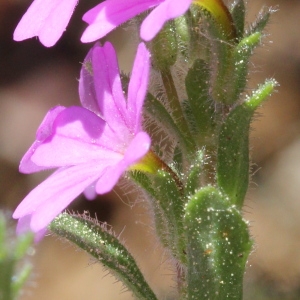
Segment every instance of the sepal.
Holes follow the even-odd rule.
[[[168,69],[173,66],[176,61],[178,48],[174,23],[173,21],[170,21],[165,24],[163,28],[149,44],[150,49],[151,53],[152,64],[155,69],[162,71]]]
[[[259,13],[257,18],[254,23],[251,24],[249,32],[249,35],[255,32],[262,32],[265,28],[269,21],[270,17],[272,13],[276,12],[276,9],[268,8],[270,9],[263,8]]]
[[[163,245],[168,249],[169,249],[173,257],[184,265],[186,260],[185,253],[184,229],[182,224],[184,203],[185,199],[183,191],[184,187],[175,173],[169,168],[166,170],[161,169],[154,175],[150,176],[140,172],[132,172],[131,176],[135,182],[145,190],[149,196],[149,200],[154,213],[156,231]]]
[[[227,95],[228,103],[234,103],[238,101],[241,93],[243,92],[246,86],[247,80],[248,70],[248,66],[249,60],[252,54],[255,47],[260,43],[261,37],[261,32],[256,32],[242,39],[234,49],[232,54],[233,60],[232,58],[233,71],[229,79],[232,85],[228,91]]]
[[[243,37],[244,33],[245,21],[245,4],[244,0],[236,0],[233,4],[231,8],[231,15],[236,29],[237,39],[239,40]]]
[[[220,31],[223,31],[224,35],[225,36],[229,39],[233,38],[236,36],[236,32],[232,18],[232,17],[228,9],[222,0],[194,0],[194,4],[195,4],[201,7],[201,9],[207,10],[216,23],[219,28]]]

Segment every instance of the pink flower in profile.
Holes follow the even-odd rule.
[[[136,16],[141,13],[153,8],[149,15],[145,19],[142,23],[140,31],[140,35],[143,40],[148,41],[152,39],[162,28],[165,22],[169,20],[180,16],[186,12],[191,4],[192,0],[115,0],[106,0],[90,10],[83,16],[83,20],[89,24],[89,25],[84,32],[81,39],[82,42],[91,42],[101,38],[121,24]]]
[[[26,12],[21,19],[16,28],[14,32],[14,40],[19,41],[33,37],[38,36],[42,44],[48,47],[53,46],[59,39],[65,30],[68,24],[78,0],[34,0]]]
[[[82,107],[67,107],[58,106],[49,111],[37,131],[36,140],[21,160],[20,171],[24,173],[30,173],[51,168],[58,168],[54,173],[29,193],[16,209],[13,215],[14,219],[19,219],[17,231],[22,232],[30,229],[38,235],[43,235],[48,224],[81,193],[93,186],[96,193],[101,194],[111,191],[114,186],[126,169],[140,163],[141,158],[145,156],[150,147],[150,138],[147,133],[142,130],[141,121],[142,108],[147,89],[149,73],[149,53],[143,43],[139,45],[129,84],[127,101],[125,100],[121,84],[118,65],[115,51],[110,43],[106,43],[102,48],[98,44],[92,48],[85,59],[81,73],[79,84],[79,91]]]

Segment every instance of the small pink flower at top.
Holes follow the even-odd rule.
[[[46,169],[54,168],[58,169],[54,173],[29,193],[14,212],[13,217],[19,220],[17,231],[22,232],[31,230],[41,237],[45,232],[47,225],[81,193],[93,186],[96,193],[101,194],[111,191],[125,170],[141,163],[141,159],[146,155],[150,148],[150,138],[146,132],[142,130],[141,120],[142,108],[147,89],[149,73],[149,67],[150,54],[143,43],[139,44],[129,84],[127,101],[125,100],[120,78],[118,65],[115,51],[110,43],[106,43],[103,47],[97,45],[92,48],[85,59],[81,72],[79,84],[79,90],[82,107],[74,106],[69,108],[58,106],[49,111],[38,129],[35,141],[21,160],[20,171],[24,173],[31,173]]]
[[[153,9],[141,24],[140,34],[141,38],[146,41],[150,41],[161,29],[168,20],[173,19],[182,15],[187,11],[192,1],[193,0],[112,0],[106,0],[90,10],[83,16],[83,20],[89,24],[87,28],[84,32],[81,39],[82,42],[92,42],[104,36],[121,24],[127,21],[141,13],[151,9]]]
[[[49,47],[53,46],[59,39],[65,30],[69,22],[74,10],[78,0],[34,0],[18,24],[14,32],[14,40],[19,41],[33,37],[38,36],[41,42],[44,46]]]
[[[85,13],[83,19],[88,25],[82,36],[81,41],[86,43],[95,41],[101,38],[121,24],[127,21],[141,13],[151,9],[152,10],[142,23],[140,33],[142,40],[149,41],[154,37],[168,20],[178,17],[186,12],[193,0],[106,0]],[[33,37],[38,36],[42,44],[48,47],[53,46],[59,39],[65,30],[68,24],[78,0],[34,0],[33,2],[17,26],[14,33],[14,40],[19,41]]]

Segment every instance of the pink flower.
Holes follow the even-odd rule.
[[[83,20],[89,24],[87,28],[84,32],[81,39],[82,42],[92,42],[104,36],[121,24],[137,15],[150,9],[154,8],[142,23],[140,32],[141,38],[147,41],[151,40],[160,30],[166,21],[180,16],[186,12],[191,4],[192,0],[115,0],[106,0],[90,10],[83,16]]]
[[[19,41],[33,37],[38,36],[42,44],[48,47],[53,46],[59,39],[65,30],[68,24],[70,19],[78,0],[34,0],[18,24],[14,32],[14,40]]]
[[[151,40],[159,31],[168,20],[178,17],[186,12],[193,0],[106,0],[90,10],[83,16],[83,20],[89,24],[82,36],[81,42],[92,42],[101,38],[121,24],[137,15],[150,9],[154,8],[142,23],[140,35],[146,41]],[[42,44],[48,47],[53,46],[59,39],[65,30],[69,22],[78,0],[34,0],[30,7],[23,16],[16,28],[14,34],[14,40],[19,41],[33,37],[38,36]]]
[[[67,107],[58,106],[49,111],[37,131],[36,140],[21,160],[20,171],[24,173],[30,173],[51,168],[58,168],[55,172],[27,195],[14,212],[13,217],[19,219],[18,233],[30,229],[39,235],[43,234],[47,225],[81,193],[93,185],[96,193],[101,194],[111,191],[124,171],[138,162],[148,151],[150,147],[150,138],[147,133],[142,130],[141,121],[141,112],[147,88],[149,69],[149,53],[143,43],[139,45],[129,84],[127,101],[125,100],[121,84],[116,54],[111,44],[107,42],[102,48],[98,44],[92,48],[85,59],[81,73],[79,84],[79,90],[82,107]]]

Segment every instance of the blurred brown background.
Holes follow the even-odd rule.
[[[263,46],[256,53],[252,61],[255,66],[248,87],[253,87],[267,77],[274,77],[281,83],[277,93],[261,108],[258,116],[253,125],[252,137],[253,177],[245,208],[245,218],[250,221],[251,231],[256,243],[255,248],[250,258],[245,279],[245,299],[300,299],[300,38],[299,34],[300,22],[300,0],[248,0],[248,17],[250,23],[263,5],[279,8],[267,28]],[[77,81],[82,61],[90,46],[80,44],[79,39],[84,27],[81,17],[84,12],[98,1],[80,1],[68,29],[55,47],[45,48],[35,38],[19,43],[13,41],[12,36],[14,28],[31,1],[9,0],[0,0],[0,204],[0,208],[13,210],[26,194],[48,174],[23,175],[18,173],[18,162],[32,142],[37,128],[48,109],[58,104],[67,106],[79,103],[77,92]],[[34,272],[21,300],[37,299],[50,300],[86,299],[121,300],[133,298],[98,264],[94,263],[87,255],[51,237],[46,237],[37,247],[36,252],[33,258]],[[153,236],[152,229],[143,200],[138,194],[123,196],[118,187],[114,192],[91,202],[80,198],[73,203],[71,209],[81,212],[88,210],[99,219],[113,225],[116,232],[122,232],[123,239],[136,257],[150,284],[163,299],[172,299],[170,292],[173,286],[173,271],[168,263],[166,256]],[[132,58],[128,33],[121,29],[109,36],[119,51],[122,66],[128,71]]]

